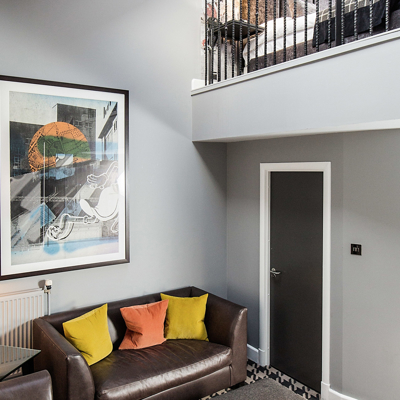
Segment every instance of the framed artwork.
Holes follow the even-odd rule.
[[[128,91],[46,81],[0,76],[0,152],[1,228],[0,233],[1,245],[0,280],[121,263],[129,262],[129,235],[127,189],[126,179],[128,170]]]

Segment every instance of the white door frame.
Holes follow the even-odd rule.
[[[330,261],[331,257],[331,162],[306,162],[302,163],[260,163],[260,295],[259,299],[260,313],[260,336],[259,361],[262,366],[270,365],[270,251],[270,178],[271,172],[281,171],[302,172],[323,172],[323,268],[322,331],[322,372],[321,393],[325,392],[325,388],[329,388],[330,380],[330,315],[331,265]]]

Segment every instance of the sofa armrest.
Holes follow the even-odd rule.
[[[3,400],[52,400],[53,398],[51,377],[47,370],[34,373],[22,376],[0,382],[0,398]]]
[[[42,351],[34,360],[35,371],[47,369],[52,377],[54,396],[55,400],[93,400],[95,393],[94,383],[91,371],[87,363],[78,350],[49,323],[41,318],[33,320],[33,347]]]
[[[231,386],[244,381],[247,375],[247,308],[241,306],[212,294],[209,293],[205,318],[205,322],[209,339],[212,342],[224,345],[232,349],[232,359]],[[208,292],[192,287],[192,296],[200,296]]]

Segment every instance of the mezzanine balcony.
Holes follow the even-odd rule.
[[[400,29],[397,28],[399,11],[389,0],[369,1],[363,8],[358,0],[357,5],[348,2],[339,10],[344,23],[339,32],[323,28],[322,12],[316,12],[321,5],[316,3],[314,17],[303,17],[303,27],[307,27],[302,37],[297,31],[290,39],[288,32],[297,30],[300,25],[287,17],[283,20],[283,39],[278,44],[278,18],[267,19],[267,33],[262,23],[248,24],[249,31],[243,28],[248,22],[242,21],[242,32],[251,34],[252,24],[259,33],[243,41],[242,51],[240,41],[229,40],[229,34],[237,35],[226,29],[220,11],[218,24],[221,28],[216,35],[211,27],[205,35],[208,39],[214,36],[214,56],[210,58],[210,49],[204,61],[204,79],[197,81],[192,91],[193,119],[193,141],[233,141],[299,135],[400,128],[400,114],[397,100],[400,92],[400,85],[397,72],[400,59]],[[308,27],[308,22],[313,18],[321,22]],[[338,14],[333,3],[327,13]],[[267,36],[267,45],[263,42],[262,35]],[[381,12],[379,22],[375,10]],[[250,54],[246,50],[250,42]]]

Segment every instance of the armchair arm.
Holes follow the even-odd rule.
[[[24,376],[22,376],[0,382],[0,398],[3,400],[51,400],[53,399],[51,378],[48,371],[41,371]]]
[[[231,386],[244,381],[247,375],[247,308],[241,306],[212,294],[209,293],[205,319],[205,323],[209,339],[212,342],[224,345],[232,349]],[[192,286],[192,296],[201,296],[207,292]]]
[[[95,393],[94,383],[91,371],[85,360],[78,350],[49,323],[41,318],[33,320],[33,347],[41,350],[41,353],[34,360],[35,371],[47,369],[52,377],[54,396],[55,400],[93,400]]]

